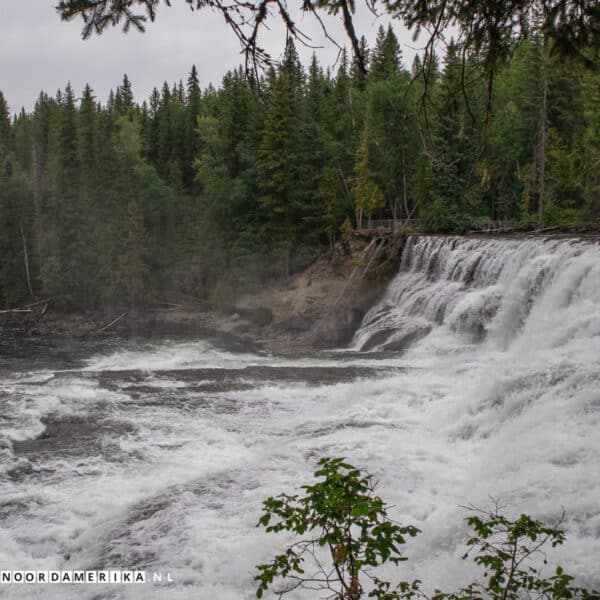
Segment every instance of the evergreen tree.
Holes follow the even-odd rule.
[[[389,24],[387,30],[380,26],[376,40],[376,44],[371,59],[371,66],[369,76],[370,81],[374,81],[388,78],[398,74],[402,68],[400,47],[397,38]]]
[[[79,137],[79,151],[80,159],[85,175],[84,180],[90,183],[93,183],[95,167],[98,153],[97,142],[98,133],[97,130],[96,107],[95,99],[91,88],[87,83],[83,92],[79,114],[79,123],[78,127]]]
[[[432,136],[428,150],[430,157],[430,175],[428,199],[429,206],[424,211],[433,229],[442,230],[451,227],[451,223],[467,213],[467,201],[470,189],[473,184],[474,164],[481,151],[481,136],[468,112],[462,90],[462,78],[461,50],[452,40],[447,50],[445,67],[440,79],[436,100],[437,106],[435,125],[432,129]]]
[[[263,226],[264,235],[271,241],[275,257],[280,267],[280,273],[286,278],[290,272],[292,250],[297,242],[298,228],[304,215],[299,176],[301,169],[301,154],[300,119],[303,88],[303,74],[292,38],[289,38],[281,68],[271,85],[261,145],[257,165],[261,207],[267,217]]]
[[[114,106],[115,111],[120,115],[133,116],[132,114],[134,109],[134,98],[131,83],[126,73],[124,74],[122,84],[118,87],[115,95]]]
[[[174,137],[172,127],[172,94],[166,81],[164,82],[157,117],[158,124],[157,129],[157,162],[158,170],[162,177],[166,178],[169,171],[169,165],[173,149]]]
[[[9,108],[5,98],[0,90],[0,143],[6,150],[10,150],[12,147],[12,132],[11,125]]]
[[[188,102],[191,102],[193,96],[200,93],[200,89],[199,80],[197,69],[193,64],[187,81],[187,96]]]
[[[375,181],[370,166],[370,152],[371,142],[368,124],[365,124],[361,137],[361,141],[357,151],[357,160],[355,169],[356,175],[354,190],[355,198],[356,224],[360,230],[363,225],[363,218],[366,214],[370,228],[372,215],[376,210],[384,205],[384,196],[382,191]]]

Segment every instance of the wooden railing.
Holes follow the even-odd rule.
[[[416,231],[420,230],[422,226],[422,220],[418,219],[396,219],[395,224],[393,219],[374,219],[363,224],[363,229],[395,229],[404,228]]]
[[[373,230],[382,229],[391,230],[403,228],[417,232],[422,230],[423,224],[423,220],[419,219],[396,219],[396,222],[392,219],[372,219],[374,220],[363,222],[362,229]],[[472,219],[469,225],[469,231],[478,232],[499,232],[512,230],[516,228],[517,224],[511,220],[493,220],[486,218]]]
[[[511,220],[494,220],[482,218],[483,219],[473,219],[469,229],[482,232],[489,231],[502,231],[511,230],[516,227],[516,223]]]

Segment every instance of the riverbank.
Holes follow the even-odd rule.
[[[321,256],[306,270],[291,277],[286,281],[242,294],[225,311],[187,302],[157,304],[127,311],[119,310],[108,313],[100,311],[65,313],[58,310],[52,300],[37,305],[29,312],[6,312],[0,315],[0,337],[101,337],[112,336],[131,337],[187,335],[225,338],[231,344],[289,356],[300,355],[319,348],[341,347],[349,343],[367,310],[375,303],[397,271],[408,232],[370,231],[353,233]],[[600,241],[599,233],[577,233],[552,231],[535,234],[519,232],[500,236],[480,233],[459,237],[480,238],[524,238],[535,237]]]
[[[232,341],[282,355],[297,355],[314,349],[339,346],[348,343],[366,311],[375,302],[397,270],[406,238],[404,234],[393,235],[387,232],[367,232],[352,235],[318,258],[309,268],[286,281],[240,295],[233,305],[224,310],[208,309],[200,304],[180,303],[158,304],[132,310],[107,313],[100,311],[65,313],[57,310],[52,300],[31,308],[29,312],[6,312],[0,315],[0,335],[16,337],[82,337],[174,335],[195,335],[228,337]]]

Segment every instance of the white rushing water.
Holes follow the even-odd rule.
[[[415,524],[424,532],[405,547],[410,560],[401,566],[401,574],[452,590],[475,574],[464,560],[465,504],[490,507],[489,497],[500,498],[509,514],[527,513],[550,520],[566,509],[567,543],[548,554],[584,585],[599,587],[600,525],[600,248],[591,242],[567,240],[492,240],[418,236],[408,241],[400,271],[381,300],[367,315],[353,342],[351,352],[293,360],[229,352],[204,341],[168,341],[99,350],[82,364],[61,370],[29,359],[0,374],[0,469],[0,570],[55,570],[130,568],[171,573],[174,584],[131,586],[13,586],[0,588],[7,598],[82,599],[248,599],[254,597],[254,566],[282,547],[286,539],[264,534],[255,527],[263,498],[308,483],[319,456],[342,455],[377,475],[380,495],[391,503],[394,518]],[[46,439],[27,445],[47,428]]]

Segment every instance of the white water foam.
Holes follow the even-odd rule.
[[[600,249],[593,244],[555,240],[478,240],[426,237],[410,239],[400,272],[381,302],[370,311],[355,338],[355,349],[402,348],[403,354],[385,361],[407,370],[327,385],[278,380],[207,392],[192,387],[185,370],[227,366],[232,372],[245,366],[335,366],[335,359],[278,359],[266,356],[224,354],[204,342],[166,343],[91,359],[80,373],[59,374],[45,382],[15,378],[1,386],[16,420],[33,406],[40,414],[90,416],[102,427],[99,443],[90,450],[30,457],[32,472],[2,479],[3,528],[0,532],[0,569],[142,568],[171,572],[176,583],[170,586],[14,586],[9,598],[81,599],[105,598],[177,600],[183,598],[226,600],[252,599],[254,566],[282,548],[285,538],[264,534],[256,528],[262,499],[309,481],[318,456],[343,455],[375,474],[397,520],[415,523],[424,533],[407,545],[408,560],[399,572],[449,590],[466,582],[476,570],[460,558],[466,533],[462,504],[489,506],[489,496],[499,497],[511,514],[526,512],[549,520],[566,509],[567,543],[548,554],[586,585],[599,587],[600,516]],[[152,372],[172,368],[167,379],[154,375],[103,379],[105,372],[135,368]],[[352,364],[375,365],[379,360],[367,351],[364,359],[352,358]],[[48,410],[39,411],[45,397]]]

